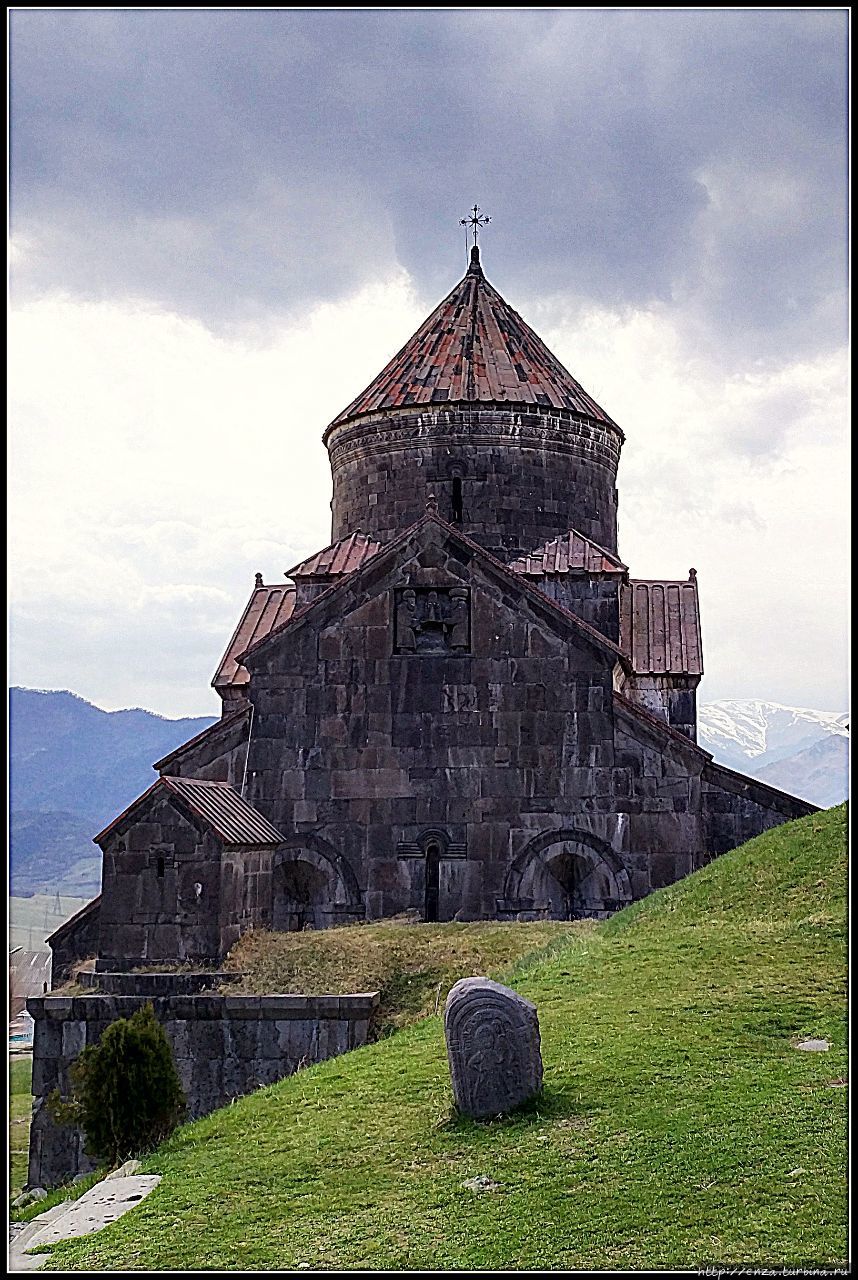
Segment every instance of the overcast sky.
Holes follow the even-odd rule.
[[[139,704],[169,716],[218,713],[210,679],[260,569],[268,582],[330,539],[330,475],[321,431],[372,378],[462,274],[467,261],[459,219],[476,200],[493,219],[482,238],[485,274],[627,433],[620,469],[620,552],[636,577],[699,575],[706,674],[700,698],[756,697],[833,711],[846,707],[847,445],[845,372],[847,25],[845,10],[15,10],[11,19],[12,265],[10,519],[11,680],[19,685],[70,689],[108,709]]]

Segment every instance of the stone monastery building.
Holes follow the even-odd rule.
[[[220,721],[154,765],[161,778],[95,839],[103,851],[103,894],[53,936],[56,974],[77,958],[98,953],[100,970],[120,970],[160,961],[218,962],[247,928],[297,929],[376,919],[415,909],[425,921],[601,917],[677,879],[768,827],[812,811],[812,806],[714,763],[696,743],[696,692],[703,670],[697,581],[635,580],[618,554],[616,477],[624,434],[484,277],[476,246],[466,274],[394,358],[324,432],[333,476],[332,543],[270,584],[258,578],[212,682],[224,705]]]

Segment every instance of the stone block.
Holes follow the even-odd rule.
[[[43,999],[43,1006],[44,1015],[49,1018],[63,1021],[72,1015],[73,1003],[72,998],[68,997],[49,996]]]
[[[535,1096],[541,1088],[543,1075],[538,1018],[535,1006],[512,990],[486,978],[469,978],[458,981],[449,993],[445,1007],[444,1026],[454,1099],[459,1110],[464,1114],[478,1118],[504,1114]]]
[[[63,1023],[62,1032],[62,1057],[72,1059],[76,1058],[86,1046],[86,1022],[76,1020]]]
[[[51,1058],[60,1056],[62,1052],[62,1042],[63,1026],[62,1022],[41,1016],[36,1017],[34,1031],[34,1062],[39,1057]],[[28,1006],[32,1012],[33,1001],[29,1001]]]
[[[58,1080],[58,1059],[54,1057],[46,1057],[34,1052],[32,1068],[32,1075],[31,1088],[34,1096],[38,1097],[50,1093],[57,1084]]]

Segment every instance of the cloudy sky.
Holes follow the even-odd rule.
[[[71,689],[108,709],[140,704],[169,716],[218,713],[210,680],[259,569],[269,582],[330,538],[330,474],[320,437],[326,424],[366,385],[461,275],[467,262],[459,219],[476,200],[493,219],[482,240],[485,274],[627,433],[620,471],[620,551],[636,577],[699,575],[706,669],[701,698],[757,697],[834,711],[846,707],[847,450],[845,376],[847,25],[845,10],[498,10],[13,10],[11,21],[12,265],[10,512],[11,679],[19,685]]]

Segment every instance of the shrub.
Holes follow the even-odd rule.
[[[152,1003],[148,1002],[128,1019],[120,1019],[108,1026],[98,1044],[85,1048],[70,1068],[71,1096],[64,1102],[56,1091],[49,1100],[52,1114],[59,1123],[75,1125],[84,1130],[87,1152],[97,1160],[105,1160],[112,1166],[154,1148],[170,1134],[185,1114],[185,1101],[166,1034],[154,1014]]]

